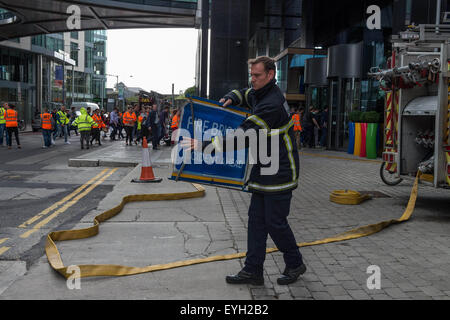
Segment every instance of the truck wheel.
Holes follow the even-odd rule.
[[[386,184],[390,186],[394,186],[399,184],[399,183],[403,181],[403,179],[396,176],[395,173],[392,173],[385,169],[385,162],[383,162],[380,168],[380,176],[383,182]]]

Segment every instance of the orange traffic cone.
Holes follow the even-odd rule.
[[[132,182],[144,183],[151,182],[161,182],[162,178],[155,177],[153,171],[149,153],[147,140],[144,136],[143,141],[143,157],[141,173],[140,179],[133,179]]]

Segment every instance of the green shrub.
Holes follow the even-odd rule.
[[[368,112],[363,112],[361,115],[361,122],[366,123],[378,123],[380,120],[380,114],[375,111],[370,111]]]
[[[360,111],[353,111],[349,113],[349,121],[352,122],[361,122],[361,116],[362,112]]]

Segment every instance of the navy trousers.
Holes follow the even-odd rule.
[[[291,268],[295,268],[299,266],[303,263],[302,256],[296,243],[294,235],[288,223],[287,218],[289,214],[292,195],[292,190],[281,194],[265,194],[253,193],[249,209],[248,232],[248,248],[244,270],[259,275],[263,275],[263,265],[265,260],[267,236],[270,235],[278,249],[282,252],[286,267]]]

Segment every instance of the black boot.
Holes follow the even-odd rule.
[[[277,279],[277,283],[280,285],[287,285],[297,281],[298,277],[305,272],[307,268],[306,268],[305,264],[303,264],[298,267],[294,269],[291,269],[286,267],[283,273],[283,276]]]
[[[238,274],[234,275],[230,275],[226,277],[226,282],[230,284],[247,284],[260,285],[264,285],[264,277],[262,276],[258,276],[254,274],[241,270]]]

